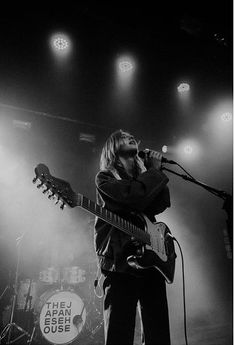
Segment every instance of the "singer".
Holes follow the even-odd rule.
[[[158,270],[153,268],[143,269],[137,269],[128,265],[126,258],[131,252],[140,250],[141,244],[134,238],[121,231],[117,228],[105,222],[100,218],[96,218],[94,233],[94,243],[100,270],[104,277],[103,288],[104,295],[103,302],[104,329],[105,335],[105,345],[133,345],[135,332],[136,309],[138,305],[141,320],[142,344],[149,345],[170,345],[170,338],[168,309],[166,293],[165,280]],[[162,156],[159,152],[151,151],[148,156],[148,162],[144,162],[138,155],[138,144],[134,137],[126,131],[118,130],[110,135],[103,147],[100,159],[100,170],[97,174],[95,179],[98,204],[134,223],[141,220],[135,214],[143,213],[153,222],[156,216],[170,206],[170,196],[167,184],[169,179],[161,170]]]

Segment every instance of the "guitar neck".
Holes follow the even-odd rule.
[[[84,196],[80,194],[80,201],[79,206],[88,211],[99,218],[100,218],[111,225],[125,233],[136,238],[138,240],[139,240],[145,244],[151,244],[149,234],[145,232],[140,228],[136,226],[130,222],[122,218],[116,214],[100,206],[96,203],[92,201]]]

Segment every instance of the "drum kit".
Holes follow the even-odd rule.
[[[103,324],[101,300],[97,298],[93,290],[93,279],[95,274],[93,269],[88,268],[88,272],[79,266],[71,266],[61,267],[53,266],[47,267],[39,272],[38,279],[33,279],[29,278],[21,280],[19,278],[20,246],[21,238],[17,245],[18,255],[13,290],[11,295],[10,302],[4,309],[2,313],[2,320],[3,328],[0,335],[0,344],[20,344],[37,345],[52,344],[56,345],[65,344],[99,345],[103,344]]]

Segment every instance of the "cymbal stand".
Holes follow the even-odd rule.
[[[31,345],[33,340],[38,343],[38,341],[35,337],[36,332],[37,334],[37,329],[39,322],[38,320],[35,320],[33,329],[29,339],[28,338],[27,344],[30,345]]]
[[[4,290],[0,296],[0,300],[3,298],[6,293],[8,289],[9,289],[11,288],[7,285]]]
[[[21,243],[25,234],[24,232],[21,236],[16,239],[17,255],[17,260],[15,274],[14,288],[13,297],[12,301],[10,318],[9,322],[4,328],[0,335],[0,344],[3,339],[7,336],[7,340],[6,345],[14,343],[20,339],[25,336],[30,337],[30,334],[25,330],[14,322],[13,323],[15,310],[18,294],[17,288],[18,284],[19,269],[20,259]],[[12,332],[13,328],[17,329],[18,331],[22,333],[14,339],[11,340]]]
[[[0,303],[1,301],[4,297],[6,294],[8,290],[12,291],[11,282],[10,284],[11,278],[11,271],[8,271],[8,280],[7,285],[2,293],[1,292],[0,299]]]

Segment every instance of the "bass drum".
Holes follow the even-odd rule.
[[[86,312],[85,305],[81,298],[74,292],[70,290],[50,290],[52,291],[47,291],[41,295],[35,305],[35,311],[42,336],[49,342],[53,344],[68,344],[74,341],[80,334],[86,322]]]

